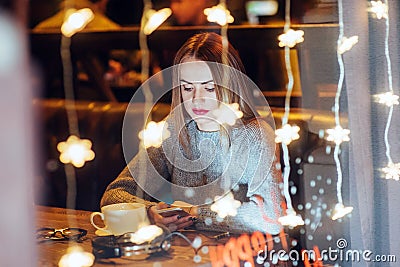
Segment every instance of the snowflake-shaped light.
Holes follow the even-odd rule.
[[[332,217],[331,216],[332,220],[336,220],[343,217],[348,214],[352,212],[353,208],[354,207],[346,207],[341,203],[337,203],[335,206]]]
[[[172,14],[172,10],[169,8],[163,8],[162,10],[156,11],[152,9],[148,10],[145,16],[147,19],[147,21],[144,26],[143,30],[144,34],[149,35],[155,30]]]
[[[339,41],[338,46],[338,50],[339,54],[341,54],[345,53],[345,52],[350,50],[354,45],[358,43],[358,36],[353,36],[348,38],[346,37],[342,37]]]
[[[387,93],[383,93],[374,95],[375,98],[378,103],[384,104],[389,107],[393,106],[394,105],[398,105],[399,103],[399,96],[394,94],[391,92],[385,92]]]
[[[225,8],[226,7],[220,4],[219,4],[215,6],[212,6],[214,7],[204,9],[204,13],[207,17],[208,22],[215,22],[222,26],[226,25],[228,23],[232,23],[235,19],[230,15],[230,11]]]
[[[382,168],[382,171],[385,175],[385,179],[392,179],[398,181],[399,181],[400,177],[400,163],[389,163],[386,167]]]
[[[221,124],[227,124],[231,126],[235,124],[237,119],[239,119],[243,117],[243,112],[239,110],[239,105],[238,103],[234,103],[230,104],[221,103],[219,108],[215,110],[211,113],[215,116],[217,121]]]
[[[93,20],[94,16],[94,14],[90,8],[84,8],[79,10],[73,9],[69,9],[67,12],[66,18],[61,27],[61,31],[64,36],[69,37],[82,30],[89,22]]]
[[[58,266],[61,267],[81,267],[92,266],[95,258],[93,254],[88,252],[85,252],[82,247],[78,246],[74,246],[69,248],[68,247],[67,253],[62,256],[59,262]]]
[[[223,196],[216,196],[214,199],[215,203],[211,205],[211,210],[217,213],[220,218],[224,218],[229,215],[230,216],[236,216],[237,212],[237,209],[241,206],[241,202],[237,200],[234,199],[233,195],[230,191],[229,193]]]
[[[372,13],[376,16],[377,19],[381,19],[383,18],[387,19],[388,17],[388,5],[384,3],[381,1],[371,1],[371,7],[367,10]]]
[[[133,243],[137,244],[141,244],[146,242],[150,242],[163,233],[163,229],[158,226],[154,225],[148,225],[146,226],[141,227],[131,236],[130,241]]]
[[[279,35],[278,40],[280,41],[279,44],[280,47],[288,46],[290,48],[294,47],[295,45],[304,41],[304,31],[300,30],[296,30],[290,29],[283,34]]]
[[[168,123],[167,125],[166,121],[162,121],[157,123],[153,121],[152,121],[147,124],[146,129],[143,130],[139,132],[139,137],[143,142],[145,147],[148,148],[153,146],[154,147],[159,147],[161,146],[163,141],[168,138],[170,137],[170,133],[167,128]]]
[[[294,209],[287,209],[286,211],[286,215],[279,218],[278,219],[278,220],[282,225],[287,226],[295,227],[299,225],[304,225],[304,222],[300,215],[297,215]]]
[[[58,151],[61,153],[59,158],[61,162],[65,164],[70,163],[79,168],[84,165],[86,161],[90,161],[94,159],[95,153],[91,150],[92,144],[90,140],[86,139],[81,139],[74,135],[68,137],[67,142],[60,142],[57,146]]]
[[[351,131],[347,129],[343,129],[340,125],[338,125],[333,129],[327,129],[326,132],[328,133],[327,140],[335,142],[335,144],[340,144],[343,142],[348,141],[350,140],[349,136],[350,132]]]
[[[292,126],[288,124],[285,124],[282,128],[275,130],[276,137],[275,138],[275,142],[278,143],[283,143],[287,145],[291,143],[291,141],[299,139],[299,137],[300,137],[298,133],[300,129],[297,125]]]

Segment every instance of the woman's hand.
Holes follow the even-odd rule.
[[[151,221],[156,224],[161,224],[167,227],[170,231],[174,231],[176,230],[185,228],[193,224],[195,217],[191,216],[192,215],[184,216],[177,214],[166,217],[164,217],[157,213],[157,209],[158,210],[171,207],[169,205],[163,202],[159,202],[156,206],[149,207],[151,208],[148,211],[148,215]]]

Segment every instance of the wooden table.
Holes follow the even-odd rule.
[[[37,266],[57,266],[60,259],[66,253],[69,246],[78,244],[87,252],[92,252],[92,245],[91,241],[95,236],[95,229],[90,222],[90,216],[91,212],[87,211],[65,209],[52,207],[36,206],[36,224],[37,228],[46,227],[55,228],[59,229],[69,227],[79,227],[87,230],[87,236],[82,243],[63,241],[53,241],[37,242],[38,262]],[[176,267],[181,266],[211,266],[209,254],[204,254],[200,251],[201,261],[196,264],[193,259],[195,255],[194,250],[184,240],[179,237],[174,237],[172,241],[172,246],[168,253],[165,252],[142,256],[96,260],[93,266],[111,266],[115,265],[130,266],[149,266],[153,267],[160,266],[172,266]],[[190,231],[184,233],[191,241],[199,234],[203,241],[208,243],[213,242],[223,243],[227,241],[227,238],[216,241],[209,237],[216,233],[201,233]]]

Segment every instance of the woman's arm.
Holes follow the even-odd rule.
[[[216,213],[212,211],[209,206],[198,208],[198,212],[199,222],[196,226],[201,229],[215,230],[220,231],[238,232],[249,231],[247,232],[260,231],[275,234],[279,233],[282,227],[277,220],[283,214],[281,206],[283,199],[279,185],[282,181],[282,174],[279,168],[279,150],[274,141],[274,132],[271,127],[264,122],[259,123],[251,123],[243,134],[237,137],[239,145],[238,150],[233,152],[238,156],[237,160],[233,159],[232,166],[238,166],[243,165],[244,172],[239,183],[239,190],[234,192],[234,198],[243,202],[237,211],[237,215],[233,217],[228,216],[220,222],[218,222]],[[244,155],[248,155],[247,160],[243,160]],[[208,224],[211,220],[213,224]]]
[[[138,185],[137,181],[141,181],[140,184],[142,185],[147,182],[151,182],[150,180],[158,175],[162,175],[165,179],[169,179],[169,173],[162,153],[160,148],[150,148],[148,149],[140,149],[139,153],[135,156],[114,181],[109,184],[105,191],[101,200],[101,206],[123,202],[138,202],[143,203],[148,207],[157,204],[155,199],[149,195]]]

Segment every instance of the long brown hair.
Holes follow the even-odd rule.
[[[214,79],[216,90],[217,99],[226,104],[239,103],[239,110],[243,112],[242,123],[246,124],[250,121],[259,116],[252,102],[251,93],[247,87],[246,81],[244,78],[245,69],[237,51],[233,47],[229,42],[225,54],[223,50],[223,37],[213,32],[206,32],[197,34],[188,39],[179,50],[176,55],[174,60],[173,81],[173,85],[171,109],[174,114],[173,118],[176,129],[181,132],[178,133],[181,144],[185,147],[186,143],[183,137],[187,135],[186,127],[183,127],[187,119],[187,115],[182,105],[182,98],[179,83],[179,65],[189,59],[193,59],[206,62],[209,66]],[[221,126],[221,133],[229,134],[230,128],[226,133],[227,129]]]

